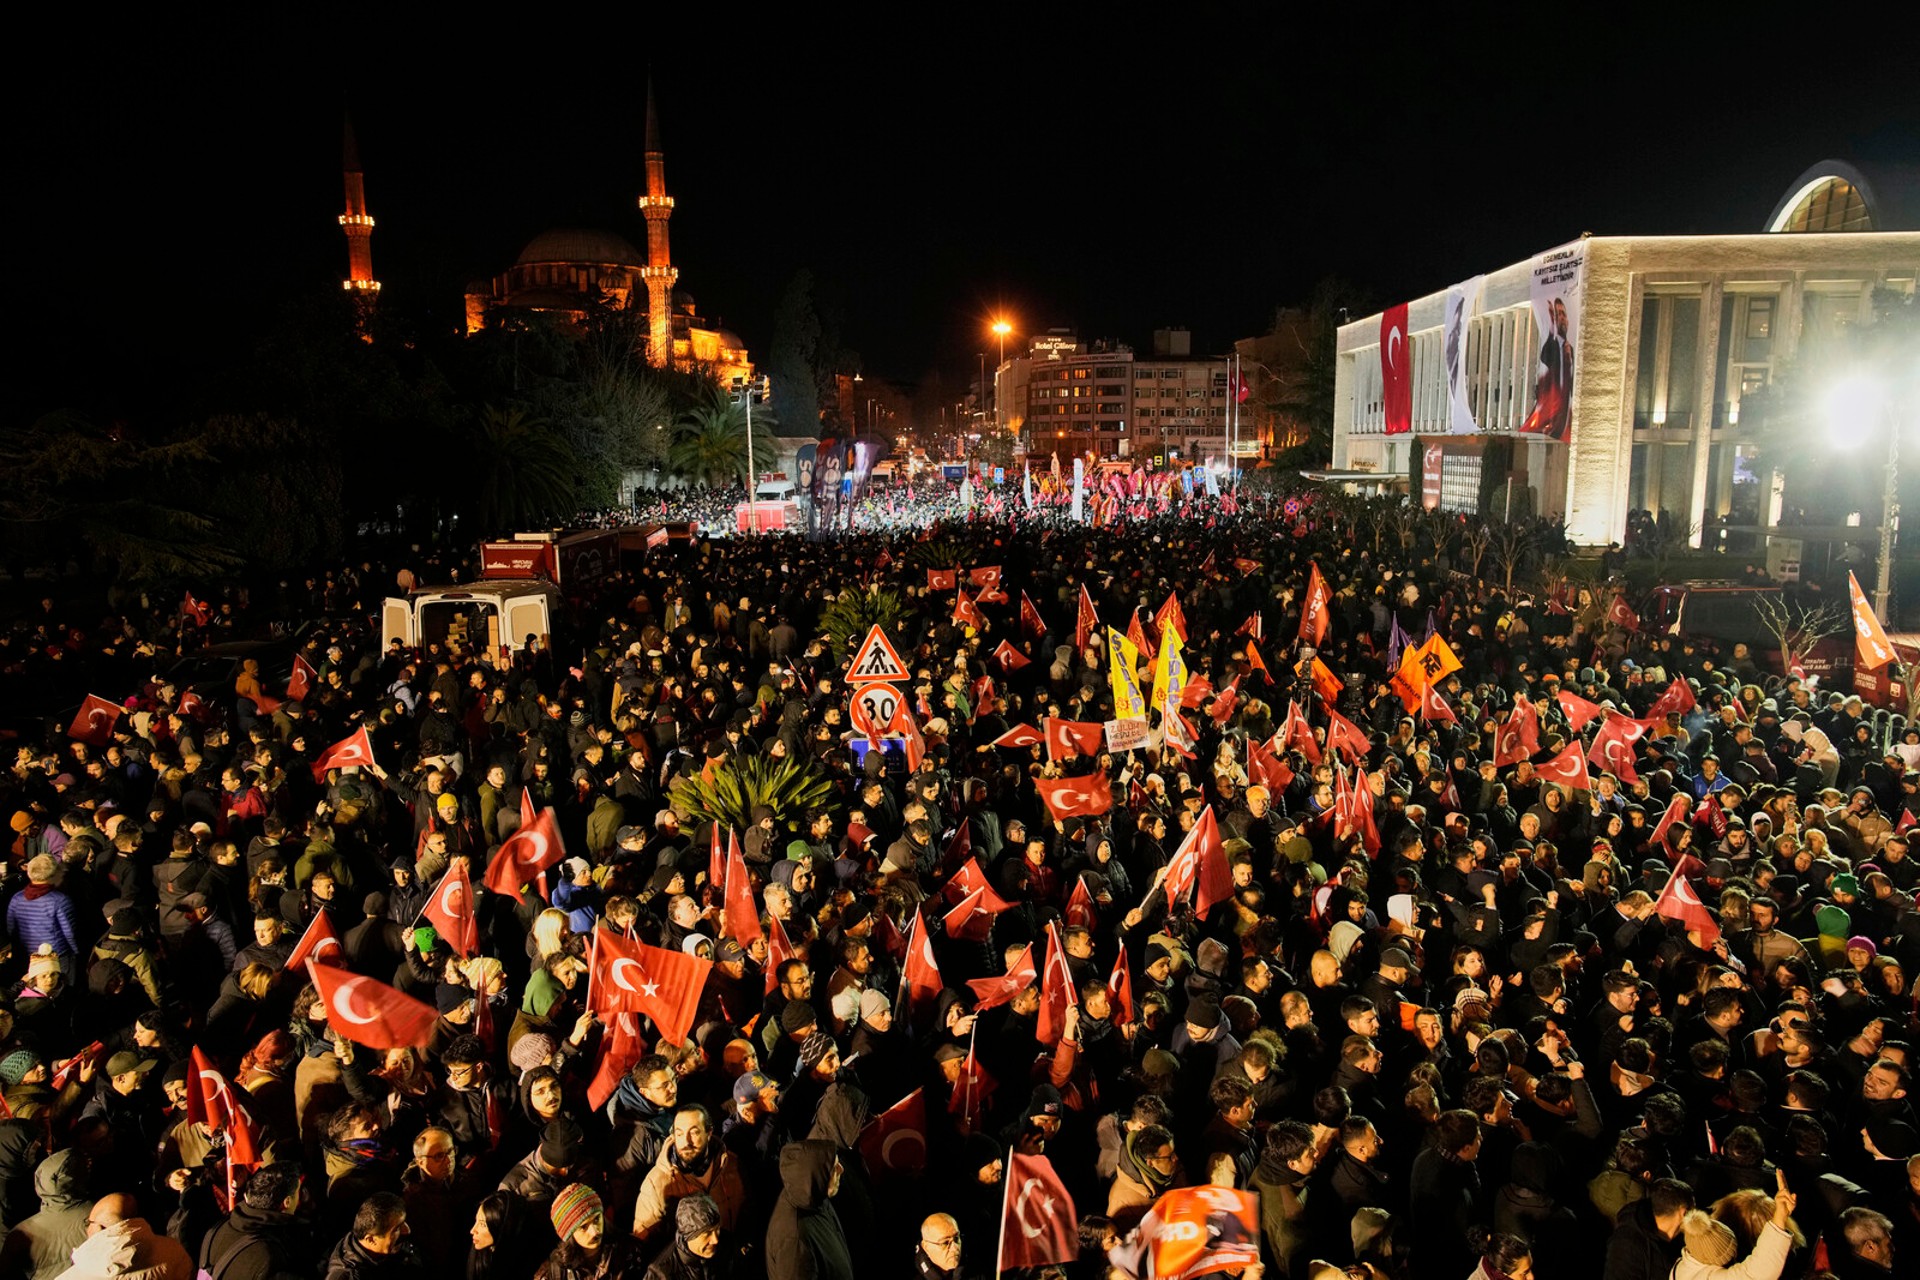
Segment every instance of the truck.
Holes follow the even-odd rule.
[[[401,597],[386,597],[382,609],[382,645],[397,641],[410,648],[449,642],[506,656],[525,649],[530,636],[550,644],[556,619],[561,616],[562,593],[554,583],[536,578],[484,579],[473,583],[418,588]]]
[[[618,529],[595,529],[571,532],[557,530],[515,534],[511,540],[480,543],[481,579],[516,580],[537,579],[547,581],[573,595],[594,587],[618,571],[621,543]]]

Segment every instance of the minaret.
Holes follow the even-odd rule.
[[[343,146],[345,209],[339,220],[348,242],[349,254],[349,272],[342,288],[356,293],[363,306],[371,305],[381,286],[374,277],[371,262],[370,240],[375,220],[368,214],[364,190],[364,179],[350,118],[345,124]]]
[[[646,223],[648,265],[640,270],[648,291],[649,341],[648,363],[657,368],[668,367],[672,361],[672,290],[679,272],[671,265],[668,224],[674,205],[673,198],[666,194],[663,153],[661,149],[652,84],[648,83],[645,129],[646,192],[637,201]]]

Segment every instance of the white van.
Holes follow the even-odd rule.
[[[459,585],[419,588],[402,597],[387,597],[382,608],[382,647],[396,640],[409,647],[452,641],[498,654],[522,651],[531,635],[550,645],[561,593],[553,584],[540,580],[494,579]]]

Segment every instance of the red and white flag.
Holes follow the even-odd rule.
[[[954,568],[945,569],[928,569],[927,574],[928,591],[946,592],[956,590],[958,585],[958,570]]]
[[[1651,844],[1662,844],[1669,829],[1676,823],[1688,817],[1692,811],[1691,798],[1683,792],[1672,797],[1667,806],[1651,837]]]
[[[1168,598],[1154,616],[1154,629],[1157,635],[1171,625],[1183,645],[1187,642],[1188,634],[1183,612],[1176,593],[1170,592]]]
[[[1628,784],[1638,781],[1634,766],[1636,744],[1648,731],[1641,721],[1616,714],[1607,714],[1587,753],[1588,763]]]
[[[540,874],[564,859],[565,851],[553,809],[538,810],[533,821],[516,830],[497,850],[487,868],[483,883],[493,892],[512,898],[518,898],[524,885],[534,882]]]
[[[344,966],[345,960],[341,940],[327,912],[322,910],[317,912],[305,930],[284,968],[290,971],[304,971],[309,961],[323,965]]]
[[[1293,777],[1292,771],[1269,746],[1249,738],[1247,744],[1249,781],[1253,783],[1268,788],[1269,792],[1277,794],[1290,785]]]
[[[1092,929],[1097,924],[1097,907],[1088,887],[1084,875],[1075,876],[1074,887],[1067,903],[1064,913],[1067,924]]]
[[[1420,704],[1422,717],[1429,723],[1438,724],[1450,724],[1457,723],[1457,717],[1448,705],[1435,684],[1423,684]]]
[[[771,994],[778,986],[777,974],[780,966],[788,960],[796,958],[796,952],[789,940],[781,921],[776,917],[768,915],[768,954],[765,973],[765,994]]]
[[[1107,981],[1107,988],[1113,1007],[1112,1021],[1119,1026],[1133,1021],[1134,1011],[1131,976],[1126,950],[1122,946],[1118,951],[1115,963]]]
[[[723,919],[727,935],[740,944],[743,949],[763,937],[749,873],[742,854],[736,844],[729,851],[724,882],[724,906]]]
[[[587,1087],[587,1099],[595,1112],[604,1107],[633,1068],[645,1054],[647,1046],[640,1032],[638,1016],[629,1012],[601,1016],[606,1029],[596,1054],[594,1071]]]
[[[902,969],[902,1003],[907,1011],[909,1025],[918,1030],[924,1030],[927,1024],[925,1020],[934,1008],[944,984],[933,952],[931,936],[926,922],[924,906],[920,906],[909,932],[907,956]]]
[[[1854,575],[1850,571],[1849,578],[1852,618],[1856,634],[1857,667],[1869,671],[1877,669],[1894,660],[1895,653],[1879,620],[1870,607],[1863,591]]]
[[[1007,640],[1003,640],[993,652],[992,657],[1003,673],[1010,673],[1021,669],[1031,664],[1031,659],[1019,651]]]
[[[969,980],[967,985],[976,998],[974,1012],[979,1013],[1009,1002],[1020,992],[1033,985],[1038,975],[1030,943],[1005,974],[992,978]]]
[[[1260,572],[1263,566],[1261,562],[1247,558],[1237,557],[1233,560],[1234,566],[1244,575],[1250,575]]]
[[[479,930],[466,858],[455,858],[442,878],[421,914],[458,955],[464,959],[479,950]]]
[[[1224,850],[1224,844],[1211,807],[1206,807],[1169,862],[1164,884],[1170,909],[1189,893],[1193,893],[1196,914],[1204,919],[1213,904],[1232,897],[1232,875]]]
[[[181,613],[183,617],[191,619],[197,626],[205,628],[211,620],[211,608],[208,603],[196,599],[190,590],[184,593],[181,605]]]
[[[338,1035],[372,1049],[425,1047],[431,1037],[437,1017],[436,1009],[372,978],[354,974],[342,968],[310,962],[307,969],[325,1007],[330,1024]]]
[[[1602,708],[1597,704],[1565,690],[1559,690],[1556,695],[1556,699],[1568,721],[1571,731],[1577,734],[1593,719],[1601,714]]]
[[[1278,751],[1299,750],[1310,764],[1318,765],[1323,761],[1319,744],[1297,702],[1290,701],[1288,716],[1276,738],[1280,743]]]
[[[990,936],[993,921],[997,913],[986,905],[991,892],[984,888],[978,888],[966,894],[944,917],[944,927],[949,937],[983,943]]]
[[[963,590],[958,592],[952,615],[952,621],[957,624],[970,627],[977,631],[984,629],[986,624],[983,616],[971,598]]]
[[[1650,707],[1646,719],[1657,720],[1668,715],[1682,715],[1696,707],[1697,701],[1687,680],[1679,675],[1675,678]]]
[[[1638,630],[1639,624],[1638,616],[1628,603],[1624,591],[1615,595],[1606,612],[1606,619],[1609,624],[1627,630]]]
[[[997,1265],[1000,1271],[1073,1261],[1079,1257],[1078,1218],[1074,1203],[1050,1162],[1043,1156],[1029,1156],[1010,1151],[1005,1175],[1007,1183]]]
[[[1033,638],[1039,638],[1045,635],[1047,628],[1035,605],[1023,590],[1021,596],[1020,619],[1023,632]]]
[[[227,1131],[239,1109],[230,1084],[197,1044],[190,1049],[187,1103],[188,1118],[216,1133]]]
[[[1085,585],[1081,584],[1079,593],[1076,620],[1075,647],[1077,652],[1084,653],[1091,638],[1099,626],[1099,620],[1094,603]]]
[[[706,980],[713,963],[684,952],[649,946],[599,926],[590,955],[588,1009],[601,1013],[623,1012],[644,1014],[655,1022],[666,1041],[679,1046],[687,1041]]]
[[[1496,730],[1494,762],[1496,766],[1505,767],[1531,758],[1538,750],[1538,714],[1525,695],[1518,695],[1509,714]]]
[[[1575,740],[1550,759],[1536,766],[1536,772],[1543,780],[1580,791],[1590,791],[1592,788],[1581,743]]]
[[[1348,753],[1352,759],[1357,761],[1364,758],[1370,749],[1370,744],[1366,736],[1350,720],[1328,707],[1329,725],[1327,732],[1327,745],[1337,751]]]
[[[1656,914],[1678,921],[1689,931],[1699,931],[1701,947],[1710,948],[1721,934],[1715,914],[1705,906],[1686,877],[1676,867],[1655,903]]]
[[[1107,813],[1112,807],[1111,783],[1103,772],[1090,775],[1053,780],[1036,778],[1034,786],[1056,823],[1073,816],[1096,816]]]
[[[110,743],[114,727],[124,710],[121,706],[96,695],[88,694],[67,731],[69,738],[97,747],[104,747]]]
[[[1047,956],[1040,984],[1040,1000],[1035,1033],[1037,1039],[1042,1045],[1057,1046],[1064,1034],[1066,1009],[1079,1005],[1077,993],[1056,923],[1049,922],[1047,929]]]
[[[302,701],[308,696],[318,678],[317,672],[303,656],[296,654],[293,660],[292,672],[287,685],[286,698],[290,701]]]
[[[1073,722],[1057,717],[1046,717],[1045,730],[1049,761],[1055,763],[1074,759],[1081,755],[1095,756],[1103,749],[1105,740],[1104,725],[1098,722]]]
[[[990,745],[1001,748],[1020,749],[1041,744],[1046,741],[1045,735],[1027,723],[1016,723],[1004,733],[992,741]]]
[[[1316,563],[1311,563],[1308,585],[1303,603],[1299,637],[1301,642],[1318,647],[1323,642],[1330,624],[1330,609],[1331,593],[1327,583]]]
[[[870,1121],[858,1138],[858,1148],[873,1169],[895,1173],[916,1174],[926,1171],[928,1160],[927,1121],[924,1090],[916,1089],[899,1102]]]
[[[375,765],[374,754],[367,728],[363,725],[351,735],[327,748],[311,767],[315,783],[322,781],[330,770],[352,767],[369,768]]]
[[[1389,308],[1382,313],[1379,342],[1382,389],[1383,430],[1386,435],[1404,434],[1412,431],[1412,379],[1410,339],[1408,333],[1408,306],[1403,303]]]

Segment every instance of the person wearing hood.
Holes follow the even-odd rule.
[[[859,1150],[860,1136],[872,1116],[872,1104],[867,1095],[852,1083],[837,1082],[828,1087],[816,1108],[808,1139],[829,1142],[834,1146],[843,1171],[839,1188],[833,1198],[857,1273],[864,1275],[878,1273],[880,1267],[872,1255],[874,1242],[880,1237],[881,1223],[875,1204],[875,1189],[865,1161]]]
[[[137,1204],[129,1194],[113,1193],[94,1204],[85,1222],[86,1240],[71,1252],[71,1265],[58,1274],[57,1280],[192,1280],[195,1271],[191,1257],[177,1240],[155,1233],[146,1219],[136,1216]]]
[[[768,1280],[854,1280],[855,1273],[846,1235],[830,1199],[838,1192],[844,1170],[831,1142],[806,1139],[789,1145],[782,1150],[779,1164],[782,1188],[766,1232],[766,1260]]]
[[[632,1233],[636,1240],[645,1243],[652,1239],[685,1198],[697,1195],[706,1198],[714,1208],[721,1229],[730,1232],[737,1228],[747,1197],[738,1156],[716,1140],[715,1126],[710,1112],[702,1105],[682,1105],[674,1113],[669,1138],[662,1146],[658,1158],[641,1183],[635,1206]]]
[[[731,1257],[724,1249],[726,1239],[720,1220],[720,1211],[710,1197],[696,1193],[681,1200],[675,1210],[675,1235],[670,1245],[653,1259],[645,1275],[645,1280],[725,1280],[734,1273]]]
[[[34,1188],[40,1200],[40,1210],[14,1227],[0,1246],[0,1274],[38,1280],[50,1280],[68,1267],[73,1250],[87,1239],[88,1215],[92,1202],[86,1190],[88,1167],[86,1157],[75,1148],[65,1148],[41,1160],[34,1174]]]
[[[1529,1141],[1517,1145],[1511,1158],[1509,1179],[1493,1197],[1493,1222],[1495,1230],[1535,1242],[1534,1260],[1545,1275],[1568,1274],[1575,1269],[1575,1260],[1562,1242],[1573,1240],[1577,1224],[1573,1211],[1555,1200],[1554,1189],[1563,1179],[1563,1162],[1557,1152],[1546,1143]]]

